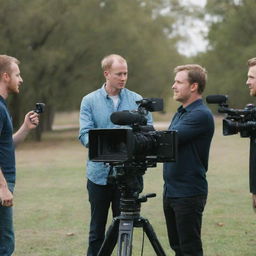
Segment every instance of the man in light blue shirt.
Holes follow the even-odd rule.
[[[114,111],[130,110],[134,110],[138,108],[136,101],[143,99],[140,95],[125,88],[128,76],[128,68],[126,60],[119,55],[111,54],[103,59],[101,63],[106,81],[101,88],[88,94],[82,99],[80,111],[80,130],[79,139],[84,146],[88,148],[88,134],[90,129],[99,128],[117,128],[118,126],[113,124],[110,120],[110,116]],[[89,201],[91,205],[91,216],[89,238],[89,244],[87,254],[87,256],[96,256],[105,238],[105,231],[109,207],[111,205],[113,217],[120,215],[119,205],[120,197],[120,193],[116,186],[112,184],[107,184],[107,179],[109,171],[109,167],[102,162],[94,162],[87,160],[87,188],[89,196]],[[152,124],[152,118],[149,114],[148,123]]]

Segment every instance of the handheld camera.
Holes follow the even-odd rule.
[[[43,103],[36,103],[36,107],[34,111],[35,112],[39,114],[44,112],[45,106],[45,104]]]
[[[226,135],[231,135],[239,133],[241,137],[251,137],[252,135],[256,135],[256,107],[252,104],[247,104],[244,109],[237,109],[229,108],[227,103],[228,97],[229,96],[221,95],[210,95],[206,97],[206,99],[207,103],[212,104],[217,104],[219,105],[218,112],[221,113],[226,113],[227,115],[225,119],[223,119],[223,135],[228,136]]]

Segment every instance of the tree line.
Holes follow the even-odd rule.
[[[207,20],[209,29],[207,37],[209,44],[207,51],[197,56],[194,60],[207,67],[208,73],[208,80],[207,93],[216,94],[224,94],[229,96],[229,104],[231,107],[242,108],[248,103],[252,102],[253,100],[249,95],[249,91],[246,85],[247,75],[248,70],[247,65],[247,60],[253,57],[256,57],[256,16],[255,14],[256,2],[249,0],[230,0],[226,1],[208,0],[204,10],[204,14],[200,14],[202,19]]]
[[[161,14],[161,10],[165,7],[166,2],[162,0],[151,0],[147,1],[137,0],[122,1],[118,0],[88,0],[84,1],[78,0],[12,0],[6,1],[0,0],[1,5],[0,14],[0,33],[1,37],[0,48],[2,53],[14,56],[21,60],[20,67],[24,83],[21,88],[21,95],[11,97],[9,101],[15,128],[22,120],[24,113],[34,107],[35,102],[40,101],[46,103],[46,111],[42,116],[41,129],[36,136],[39,140],[42,131],[51,129],[55,111],[62,110],[72,110],[79,109],[82,96],[101,86],[104,80],[100,66],[101,59],[108,54],[115,53],[122,55],[127,58],[129,69],[128,87],[147,97],[163,97],[165,89],[169,83],[169,73],[176,64],[181,62],[183,58],[176,50],[176,38],[171,36],[173,20],[171,16]]]
[[[103,57],[111,53],[117,53],[127,58],[129,69],[129,76],[127,87],[136,91],[146,97],[160,97],[169,100],[172,71],[175,66],[190,62],[197,62],[208,69],[208,81],[206,94],[215,93],[229,94],[230,98],[230,104],[235,107],[241,107],[251,100],[245,85],[247,70],[246,61],[251,57],[255,56],[256,18],[254,14],[256,2],[248,0],[229,0],[225,1],[209,0],[204,8],[191,5],[183,5],[181,1],[173,0],[65,0],[0,0],[0,44],[1,54],[7,54],[17,57],[21,62],[20,68],[24,82],[19,95],[9,97],[9,104],[15,127],[18,127],[27,111],[34,108],[36,102],[46,102],[46,111],[42,116],[42,122],[41,129],[37,131],[37,139],[41,138],[42,131],[51,129],[55,112],[62,110],[78,110],[83,96],[91,91],[100,87],[104,81],[100,66],[100,62]],[[205,37],[209,43],[207,51],[189,58],[179,53],[177,49],[177,43],[181,40],[185,40],[179,34],[177,24],[181,24],[188,18],[193,19],[202,19],[209,28],[209,33]]]

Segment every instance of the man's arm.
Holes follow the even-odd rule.
[[[11,192],[9,191],[7,183],[3,174],[0,168],[0,204],[3,206],[9,206],[9,207],[13,205],[13,196]]]
[[[29,111],[25,116],[24,121],[20,128],[13,136],[14,145],[16,146],[24,140],[30,131],[30,130],[35,128],[38,126],[39,122],[39,114],[38,114],[33,111]]]
[[[151,112],[149,112],[147,116],[147,125],[153,125],[153,117]]]
[[[212,117],[208,114],[203,111],[198,110],[200,111],[195,111],[191,113],[189,113],[184,117],[175,125],[171,128],[174,130],[178,130],[178,134],[179,140],[178,139],[179,145],[186,143],[187,143],[197,137],[208,132],[209,130],[214,129],[214,125]]]
[[[90,100],[86,98],[88,97],[84,97],[81,103],[80,112],[80,126],[79,139],[83,146],[84,145],[86,147],[90,146],[87,144],[89,143],[88,136],[89,130],[95,128],[95,125],[92,116],[92,114]]]

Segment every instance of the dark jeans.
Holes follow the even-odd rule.
[[[0,255],[3,256],[10,256],[14,252],[15,244],[15,240],[13,226],[13,207],[5,207],[0,205]],[[9,191],[13,192],[15,184],[13,183],[8,183]]]
[[[88,180],[87,187],[89,195],[89,199],[91,206],[91,216],[89,238],[89,245],[88,247],[87,256],[96,256],[104,240],[105,236],[105,232],[108,214],[109,209],[111,204],[112,212],[112,216],[115,217],[120,215],[120,207],[119,209],[120,201],[120,193],[115,185],[98,185]],[[118,234],[118,229],[116,233]]]
[[[205,205],[206,204],[207,196],[195,196],[197,197],[175,198],[169,198],[163,197],[163,203],[164,211],[166,222],[169,241],[171,247],[175,252],[175,256],[203,256],[203,252],[202,245],[201,236],[202,216]]]

